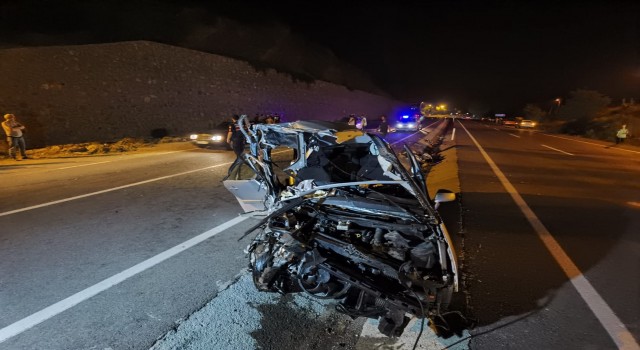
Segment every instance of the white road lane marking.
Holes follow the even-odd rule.
[[[548,250],[591,310],[605,329],[617,346],[621,349],[636,350],[640,350],[640,346],[626,327],[595,289],[584,276],[580,270],[566,253],[514,187],[477,141],[465,127],[461,124],[464,129],[500,181],[536,232]]]
[[[204,241],[231,227],[235,226],[248,218],[248,216],[239,216],[173,247],[146,260],[130,268],[108,278],[69,297],[45,308],[8,326],[0,329],[0,343],[21,333],[104,291],[148,269]]]
[[[36,205],[0,213],[0,217],[49,206],[79,199],[119,190],[131,187],[149,183],[184,175],[209,169],[232,164],[232,162],[229,162],[220,164],[179,173],[142,181],[125,185],[85,194],[53,201]]]
[[[593,142],[584,141],[571,138],[548,134],[544,133],[539,133],[546,136],[558,138],[575,142],[583,143],[607,148],[607,149],[611,149],[640,154],[640,151],[632,150],[613,146],[605,145]]]
[[[0,217],[49,206],[74,200],[88,197],[110,192],[157,181],[201,171],[232,164],[234,162],[228,162],[193,170],[151,179],[130,184],[94,192],[58,200],[49,202],[5,212],[0,212]],[[274,152],[271,154],[278,154],[290,151],[288,150]],[[183,151],[174,151],[178,153]],[[173,152],[165,152],[168,153],[175,153]]]
[[[508,135],[518,138],[521,138],[521,136],[515,134],[509,133]]]
[[[167,250],[132,267],[100,282],[50,306],[20,320],[0,330],[0,343],[23,332],[72,307],[112,287],[137,274],[142,272],[175,255],[190,248],[247,219],[250,216],[239,216]],[[126,185],[51,202],[7,212],[0,213],[3,216],[78,199],[157,181],[231,164],[231,162],[221,164],[142,181]],[[271,153],[276,154],[289,152],[285,150]]]
[[[100,162],[90,163],[78,165],[63,167],[55,168],[55,170],[59,170],[75,168],[80,167],[88,166],[92,165],[108,163],[112,161],[103,161],[105,162]]]
[[[153,152],[138,154],[127,154],[115,155],[116,158],[108,161],[83,164],[65,167],[53,168],[36,168],[37,170],[28,172],[18,171],[12,172],[3,176],[21,176],[35,174],[40,174],[44,172],[49,172],[55,170],[63,170],[78,167],[90,165],[94,165],[123,160],[130,160],[136,158],[160,155],[164,155],[174,153],[191,151],[191,148],[186,150],[171,151],[161,152]],[[59,158],[35,158],[28,164],[31,166],[40,166],[39,161],[43,160],[50,161],[54,161]],[[75,160],[71,162],[74,162],[78,163]]]
[[[569,155],[574,156],[574,154],[564,151],[561,150],[547,145],[541,144],[541,146],[548,148],[555,151]]]

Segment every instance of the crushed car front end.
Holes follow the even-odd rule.
[[[259,124],[243,130],[250,141],[250,151],[233,177],[225,179],[224,184],[237,198],[243,208],[261,219],[247,234],[256,233],[248,247],[250,266],[257,289],[268,292],[291,293],[305,292],[317,298],[338,300],[337,310],[353,317],[379,318],[379,330],[388,337],[402,334],[411,314],[421,318],[432,318],[445,311],[459,282],[455,251],[445,227],[427,195],[426,185],[417,161],[410,159],[410,169],[405,168],[389,145],[376,135],[325,122],[296,122],[282,124]],[[283,160],[276,159],[283,154],[290,154]]]

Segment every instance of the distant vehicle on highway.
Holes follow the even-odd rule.
[[[517,127],[518,123],[515,119],[504,119],[503,124],[505,126],[510,126]]]
[[[515,126],[518,128],[535,128],[537,123],[532,120],[529,120],[523,119]]]
[[[229,150],[230,146],[226,141],[228,131],[229,123],[227,122],[223,122],[218,125],[214,128],[205,132],[197,133],[192,133],[190,136],[190,140],[197,146],[203,148],[221,148]]]

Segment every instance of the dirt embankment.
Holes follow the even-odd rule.
[[[390,97],[359,90],[351,90],[341,85],[320,80],[300,81],[287,74],[268,68],[258,69],[247,62],[227,57],[146,41],[135,41],[103,44],[0,49],[0,115],[12,112],[27,129],[27,145],[36,147],[93,141],[112,142],[127,137],[141,138],[184,135],[197,130],[209,130],[236,114],[265,114],[278,113],[283,121],[306,120],[334,120],[355,112],[373,116],[388,113],[397,105],[405,104]]]
[[[28,157],[33,159],[56,158],[116,154],[127,152],[145,151],[162,149],[183,148],[188,148],[193,147],[186,139],[175,137],[164,137],[166,138],[152,140],[148,139],[124,138],[115,142],[110,143],[90,142],[48,146],[43,148],[27,149],[26,153]],[[6,143],[0,147],[1,154],[0,159],[11,160],[6,150]]]

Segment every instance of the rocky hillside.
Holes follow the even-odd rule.
[[[27,140],[29,147],[33,147],[93,141],[111,142],[127,137],[149,137],[152,133],[156,135],[183,136],[192,131],[210,128],[234,114],[279,113],[285,121],[304,119],[336,120],[352,112],[374,116],[391,111],[398,103],[387,96],[356,90],[350,90],[342,86],[322,81],[302,81],[288,74],[265,68],[259,69],[246,62],[222,56],[146,41],[136,41],[107,44],[0,49],[0,76],[4,77],[0,89],[0,113],[13,113],[27,128]]]

